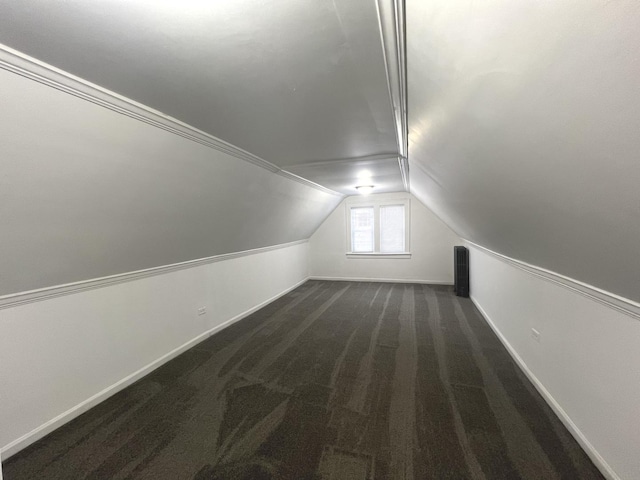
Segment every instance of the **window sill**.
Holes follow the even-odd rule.
[[[386,259],[411,259],[411,252],[397,253],[361,253],[347,252],[346,255],[348,259],[361,259],[365,258]]]

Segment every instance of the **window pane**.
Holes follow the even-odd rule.
[[[373,207],[359,207],[355,208],[351,208],[351,252],[373,252],[374,246],[374,211]]]
[[[399,253],[405,251],[405,213],[403,205],[380,206],[380,251],[384,253]]]

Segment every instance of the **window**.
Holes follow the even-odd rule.
[[[374,207],[353,207],[351,210],[351,243],[353,252],[374,252]]]
[[[385,205],[380,207],[380,251],[384,253],[396,253],[405,252],[405,218],[404,205]]]
[[[363,199],[357,198],[347,203],[347,237],[349,245],[347,247],[347,255],[355,258],[362,257],[405,258],[410,258],[408,241],[409,235],[409,200],[404,198],[396,200],[376,201],[369,198]]]

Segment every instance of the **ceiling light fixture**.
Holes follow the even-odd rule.
[[[362,185],[360,186],[356,186],[355,188],[357,189],[359,193],[363,195],[367,195],[371,193],[373,190],[374,186],[372,185]]]

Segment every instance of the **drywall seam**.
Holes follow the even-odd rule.
[[[290,247],[300,244],[308,243],[308,238],[298,241],[243,251],[218,255],[162,266],[82,281],[24,292],[0,296],[0,310],[57,297],[131,281],[143,278],[213,263]]]
[[[495,325],[486,312],[473,295],[469,297],[500,340],[516,363],[535,387],[590,458],[603,475],[609,480],[621,480],[620,478],[604,459],[572,420],[562,407],[528,367],[524,361],[519,355],[506,338]]]
[[[143,122],[190,140],[243,160],[289,179],[324,192],[341,197],[345,195],[283,170],[277,166],[253,154],[165,114],[54,67],[8,47],[0,44],[0,68],[14,73],[111,110],[118,113]]]
[[[467,243],[480,250],[531,275],[538,277],[577,293],[626,315],[640,320],[640,304],[631,300],[560,274],[501,254],[488,249],[466,239],[462,239]]]
[[[344,281],[355,282],[371,282],[394,283],[419,284],[446,285],[452,286],[453,283],[446,281],[415,279],[402,279],[380,278],[350,277],[312,276],[311,275],[308,280]]]
[[[48,421],[19,438],[0,448],[0,456],[5,460],[25,448],[42,438],[56,429],[72,420],[93,407],[119,392],[151,372],[221,330],[244,318],[297,288],[306,282],[309,278],[305,278],[291,287],[253,307],[206,331],[122,379],[52,419]]]

